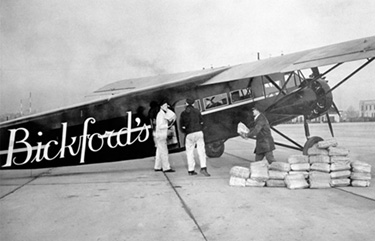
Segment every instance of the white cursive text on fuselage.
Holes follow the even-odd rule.
[[[37,142],[37,146],[33,147],[27,140],[29,136],[29,131],[25,128],[10,129],[10,135],[7,159],[6,163],[1,167],[10,167],[12,164],[20,166],[29,163],[40,162],[44,159],[50,161],[59,158],[64,158],[66,150],[67,148],[71,156],[77,156],[80,152],[80,164],[85,163],[85,158],[86,148],[93,152],[97,152],[101,150],[105,144],[105,138],[107,138],[107,146],[113,149],[119,146],[122,147],[129,145],[131,145],[137,141],[144,142],[149,138],[149,128],[151,127],[144,124],[141,127],[139,118],[134,119],[137,123],[138,128],[132,128],[132,116],[131,112],[128,112],[127,126],[119,130],[118,132],[113,131],[107,131],[103,134],[97,133],[88,134],[88,129],[89,123],[93,124],[97,121],[92,117],[87,118],[84,122],[82,135],[78,137],[77,136],[71,137],[71,141],[69,145],[67,142],[67,122],[61,123],[62,127],[62,136],[60,144],[57,140],[50,140],[44,146],[41,142]],[[27,155],[25,159],[21,161],[17,160],[13,155],[14,153],[27,151]],[[49,153],[49,147],[53,145],[56,146],[60,146],[58,153]],[[100,146],[94,149],[93,142],[94,138],[95,139],[100,141]],[[20,140],[16,140],[16,134],[18,138],[19,132],[24,132],[24,137]],[[15,144],[22,144],[26,147],[15,150],[14,147]],[[122,142],[120,136],[126,134],[127,134],[126,142]],[[132,132],[139,132],[139,133],[132,141],[131,134]],[[73,149],[73,145],[77,142],[78,146],[76,150]],[[32,159],[32,153],[36,148],[36,154]],[[43,132],[38,132],[38,136],[42,136]],[[117,141],[112,142],[112,138]],[[144,138],[141,137],[144,132]]]

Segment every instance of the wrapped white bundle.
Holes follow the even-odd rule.
[[[331,169],[330,166],[330,164],[326,163],[314,163],[312,164],[311,165],[310,170],[313,171],[318,171],[322,172],[329,173]]]
[[[351,171],[349,170],[346,170],[342,171],[334,171],[330,173],[330,175],[332,179],[336,179],[349,178],[351,174]]]
[[[309,172],[307,171],[291,171],[290,170],[289,175],[298,174],[303,174],[306,180],[309,176]]]
[[[272,162],[269,167],[269,170],[275,170],[279,171],[288,172],[290,171],[290,165],[289,163],[281,162]]]
[[[282,171],[272,170],[270,170],[268,171],[269,175],[269,179],[280,180],[284,180],[285,178],[288,174],[288,172]]]
[[[351,168],[350,162],[346,162],[345,161],[341,162],[331,163],[331,171],[337,171],[350,170]]]
[[[298,163],[294,164],[291,164],[291,170],[296,171],[309,171],[310,169],[310,164],[308,163]]]
[[[322,149],[318,148],[318,144],[317,143],[315,144],[310,148],[308,150],[308,154],[309,156],[314,155],[328,155],[328,150],[326,149]]]
[[[248,138],[246,137],[249,132],[249,130],[245,124],[241,122],[239,122],[237,128],[237,133],[239,134],[246,139]]]
[[[310,172],[309,175],[310,188],[314,188],[318,189],[323,188],[329,188],[331,187],[330,182],[331,181],[330,174],[328,173],[313,171],[314,172]]]
[[[173,123],[174,123],[174,122],[176,119],[176,115],[172,110],[168,109],[167,110],[165,114],[165,118],[169,121],[167,122]]]
[[[250,165],[250,172],[252,168],[258,166],[266,166],[268,167],[269,165],[267,160],[261,160],[263,161],[251,162]]]
[[[264,187],[266,183],[267,182],[254,180],[250,178],[251,179],[247,179],[245,184],[247,188],[248,187]]]
[[[241,187],[245,187],[246,183],[246,179],[238,177],[231,176],[229,181],[229,185],[232,186]]]
[[[346,148],[336,147],[329,147],[328,150],[329,151],[328,155],[331,156],[347,156],[349,154],[349,150],[345,149]]]
[[[326,140],[318,142],[318,148],[323,149],[325,149],[332,146],[335,147],[339,144],[338,143],[335,139],[328,139],[330,140]]]
[[[354,187],[369,187],[370,185],[370,181],[368,180],[352,180],[351,185]]]
[[[289,164],[304,163],[308,163],[308,156],[302,155],[292,155],[288,157],[288,162]]]
[[[371,180],[371,173],[357,172],[352,172],[350,178],[353,180]]]
[[[309,163],[330,163],[330,157],[326,155],[312,155],[314,156],[309,156]]]
[[[286,185],[284,181],[285,180],[267,180],[266,182],[266,186],[269,187],[286,187]]]
[[[355,172],[365,172],[370,173],[371,171],[371,165],[367,163],[359,161],[354,161],[351,163],[352,169],[352,171]]]
[[[236,166],[232,167],[230,171],[230,175],[233,176],[247,179],[248,178],[250,177],[250,169],[248,168],[243,167],[239,166]]]
[[[350,163],[351,161],[350,157],[346,156],[332,156],[330,157],[331,163]]]
[[[285,177],[285,183],[288,189],[299,189],[308,188],[309,186],[309,185],[306,180],[303,174],[301,173],[297,174],[290,174]]]
[[[263,182],[269,179],[268,170],[268,165],[255,165],[250,167],[251,171],[250,176],[251,179],[256,180],[260,182]]]
[[[330,183],[331,187],[335,187],[350,186],[350,179],[348,178],[344,178],[340,179],[331,179]]]

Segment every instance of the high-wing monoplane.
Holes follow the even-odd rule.
[[[39,168],[100,163],[133,159],[153,156],[155,152],[150,122],[147,115],[151,102],[157,102],[167,97],[171,107],[176,114],[177,120],[170,130],[168,145],[170,152],[184,150],[184,134],[180,131],[178,118],[185,107],[185,99],[190,96],[195,99],[195,107],[200,109],[204,118],[206,150],[209,157],[220,157],[223,153],[226,140],[237,136],[237,126],[239,122],[246,123],[250,128],[254,121],[250,110],[257,104],[266,115],[274,131],[286,138],[291,144],[280,143],[276,144],[306,152],[307,148],[321,139],[317,137],[311,137],[307,121],[326,114],[332,108],[337,109],[331,92],[375,59],[375,36],[346,42],[229,67],[214,68],[188,72],[135,79],[122,80],[105,86],[92,93],[89,100],[80,104],[20,118],[0,123],[0,165],[2,169]],[[275,126],[289,121],[300,115],[304,116],[306,143],[300,144],[292,140],[285,134],[278,131]],[[325,77],[329,73],[349,61],[363,61],[360,67],[333,86],[329,86]],[[331,67],[323,73],[318,69],[323,66]],[[311,74],[305,76],[302,70],[311,70]],[[333,134],[331,122],[328,123]]]

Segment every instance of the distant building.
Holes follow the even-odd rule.
[[[340,122],[342,121],[342,117],[344,113],[343,111],[339,110],[339,115],[334,108],[330,108],[328,112],[328,115],[331,122],[334,123]],[[324,123],[328,122],[326,114],[319,117],[311,120],[309,121],[312,123]],[[304,118],[303,116],[299,116],[290,121],[292,122],[290,123],[302,123],[304,122]]]
[[[375,118],[375,100],[361,100],[359,104],[360,113],[360,117],[366,117]]]
[[[339,110],[339,113],[337,113],[335,109],[331,108],[330,108],[328,112],[328,115],[331,122],[334,123],[341,122],[341,116],[343,115],[343,111]],[[324,123],[328,122],[326,114],[312,120],[311,121],[311,122]]]

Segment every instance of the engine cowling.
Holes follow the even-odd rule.
[[[309,119],[313,119],[322,115],[328,111],[333,103],[333,99],[332,94],[333,93],[329,92],[330,88],[326,81],[321,79],[315,80],[310,79],[306,79],[302,84],[300,88],[284,96],[280,99],[274,104],[267,108],[265,112],[270,116],[274,115],[279,118],[271,118],[277,120],[281,123],[283,119],[291,119],[290,116],[298,116],[302,115]],[[276,122],[271,124],[277,124]]]

